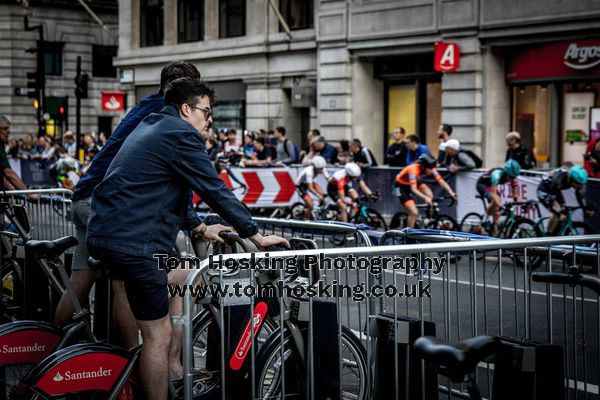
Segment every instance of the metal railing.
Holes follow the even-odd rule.
[[[18,190],[0,192],[0,198],[8,201],[12,203],[26,206],[31,228],[30,238],[37,240],[53,240],[65,236],[74,235],[74,228],[70,218],[71,208],[71,200],[72,192],[67,189],[52,189]]]
[[[445,339],[458,340],[483,334],[506,335],[528,338],[540,338],[552,343],[562,343],[565,351],[567,398],[577,396],[577,388],[583,388],[587,395],[597,393],[597,385],[600,380],[600,360],[598,356],[600,319],[589,322],[586,318],[600,315],[598,300],[592,296],[576,297],[575,289],[569,294],[566,288],[559,289],[540,284],[533,285],[529,278],[532,249],[547,248],[546,270],[566,265],[567,260],[553,260],[554,245],[568,245],[573,247],[573,258],[567,262],[577,263],[575,256],[576,244],[600,243],[600,235],[587,236],[499,240],[324,249],[278,252],[276,256],[286,258],[300,258],[322,254],[324,258],[343,257],[351,254],[355,257],[376,257],[387,256],[414,257],[422,262],[426,256],[432,254],[446,259],[446,266],[435,274],[432,268],[417,268],[413,271],[385,270],[380,274],[384,285],[390,282],[395,287],[420,281],[431,286],[431,290],[441,295],[436,298],[387,298],[376,303],[369,301],[357,305],[346,316],[342,313],[340,297],[335,298],[338,324],[350,326],[366,347],[366,360],[373,361],[373,339],[367,335],[364,321],[357,318],[358,310],[363,310],[370,317],[385,311],[417,317],[423,333],[425,320],[434,321]],[[182,322],[184,326],[183,335],[184,388],[185,398],[192,399],[193,334],[192,329],[194,302],[189,292],[184,297]],[[375,282],[370,271],[358,271],[348,277],[346,283]],[[596,331],[587,329],[586,351],[578,348],[577,340],[570,340],[582,332],[578,324],[597,327]],[[208,261],[204,260],[189,276],[186,284],[192,285],[208,268]],[[487,386],[487,394],[491,393],[491,367],[487,366],[487,374],[479,374],[480,385]],[[251,253],[224,256],[224,260],[249,258]],[[461,391],[448,383],[449,396]],[[396,382],[395,398],[408,389],[398,387]],[[600,266],[600,255],[596,246],[596,267]],[[340,270],[332,272],[339,282],[342,278]],[[265,252],[254,253],[256,260],[265,257]],[[310,370],[309,383],[314,381],[314,370]],[[546,313],[541,321],[538,317],[539,309]],[[395,325],[393,338],[398,339],[398,331]],[[397,376],[400,367],[396,361],[394,368]],[[251,370],[254,377],[256,367],[252,361]],[[311,296],[308,300],[311,309],[314,301]],[[556,309],[564,311],[559,319]],[[522,266],[515,265],[518,259],[522,260]],[[567,310],[572,310],[574,315],[569,317]],[[224,384],[222,388],[223,399],[226,391]],[[368,387],[371,394],[372,386],[370,381]],[[304,224],[297,220],[290,223]],[[595,307],[593,314],[588,307]],[[313,322],[309,320],[309,332]],[[225,365],[223,353],[221,362]]]

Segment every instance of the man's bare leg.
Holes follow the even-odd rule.
[[[92,287],[100,272],[92,269],[86,269],[82,270],[73,270],[71,275],[70,282],[75,292],[82,307],[84,307],[88,304],[89,294]],[[55,318],[55,323],[57,326],[64,327],[73,321],[74,307],[71,299],[65,291],[62,296],[57,307]]]
[[[171,380],[182,378],[183,374],[183,368],[181,362],[181,354],[182,342],[181,338],[182,332],[182,327],[179,325],[172,325],[173,334],[171,340],[169,348],[169,370]],[[180,285],[184,283],[190,270],[184,269],[174,269],[168,275],[169,285]],[[171,298],[170,297],[169,312],[170,317],[182,315],[183,302],[181,297],[176,296]]]
[[[126,294],[124,283],[121,281],[115,280],[111,282],[114,294],[113,303],[113,307],[114,323],[120,339],[120,344],[124,347],[130,349],[139,344],[138,326],[136,320],[133,315]]]
[[[172,334],[170,318],[166,315],[160,319],[149,321],[138,320],[137,323],[140,328],[143,340],[143,345],[141,355],[139,368],[141,383],[148,400],[166,400],[168,395],[169,373],[168,358],[169,350],[169,346]]]

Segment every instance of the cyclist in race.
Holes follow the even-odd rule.
[[[340,210],[340,220],[343,222],[348,222],[348,217],[347,206],[355,206],[355,203],[359,196],[357,189],[358,187],[369,197],[373,196],[373,193],[363,180],[360,177],[362,173],[361,169],[356,163],[350,162],[345,165],[344,168],[334,173],[329,182],[327,188],[327,193],[337,204]]]
[[[322,156],[314,156],[310,165],[304,168],[295,180],[296,187],[305,203],[307,207],[305,211],[305,218],[312,219],[313,214],[312,213],[314,207],[313,200],[310,195],[311,193],[317,196],[319,203],[322,203],[325,197],[325,194],[321,186],[316,183],[315,179],[319,174],[323,174],[323,175],[327,181],[329,179],[329,175],[325,169],[327,162]]]
[[[497,188],[498,185],[503,184],[510,183],[512,196],[515,202],[520,202],[520,197],[518,191],[518,186],[516,178],[519,176],[521,168],[518,162],[513,159],[509,159],[505,164],[503,168],[495,168],[485,173],[477,179],[476,188],[477,192],[484,198],[488,200],[489,204],[485,212],[492,218],[492,235],[498,235],[498,221],[500,217],[500,195]]]
[[[555,234],[560,221],[565,221],[567,216],[562,213],[565,203],[565,199],[561,191],[573,188],[575,192],[577,201],[579,206],[585,209],[586,216],[590,216],[594,214],[594,210],[586,207],[584,199],[585,188],[588,178],[588,173],[584,168],[578,165],[574,165],[569,168],[559,168],[543,178],[537,189],[537,194],[538,198],[543,205],[552,214],[546,231],[551,235]]]
[[[416,162],[402,169],[395,179],[394,195],[398,197],[404,207],[408,210],[409,214],[407,222],[408,227],[414,227],[418,217],[419,211],[415,202],[415,197],[419,198],[432,207],[434,197],[430,188],[421,180],[423,176],[432,176],[439,185],[455,200],[457,200],[456,194],[438,172],[435,167],[437,163],[434,157],[428,154],[421,154]]]
[[[50,176],[53,181],[56,181],[59,186],[66,189],[73,190],[78,181],[78,167],[77,162],[74,158],[68,157],[58,159],[50,168],[49,171]]]

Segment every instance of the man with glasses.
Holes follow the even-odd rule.
[[[165,92],[163,110],[144,119],[132,133],[112,162],[104,179],[94,191],[88,231],[88,244],[92,255],[106,264],[114,277],[124,282],[128,300],[142,334],[143,346],[140,364],[140,378],[147,398],[151,400],[167,399],[169,371],[168,361],[172,335],[172,329],[169,317],[169,302],[166,267],[157,254],[170,254],[174,246],[179,228],[190,229],[192,236],[205,234],[206,228],[189,208],[190,188],[200,195],[207,204],[234,228],[242,238],[249,238],[259,249],[278,244],[290,247],[285,239],[275,236],[262,236],[247,209],[235,197],[218,175],[206,152],[205,142],[212,119],[213,91],[197,79],[181,78],[172,82]]]
[[[2,188],[6,190],[14,189],[19,190],[26,190],[27,187],[18,175],[12,170],[5,150],[9,135],[10,135],[10,120],[5,116],[0,114],[0,181],[2,184]]]
[[[153,113],[158,113],[164,107],[163,94],[168,84],[177,78],[186,77],[200,79],[200,73],[194,65],[181,61],[176,61],[168,64],[161,70],[160,85],[158,92],[141,99],[132,110],[127,113],[101,150],[94,158],[85,175],[79,180],[72,197],[72,218],[75,229],[75,235],[79,243],[74,252],[72,266],[71,283],[81,303],[86,304],[91,289],[98,276],[98,272],[90,268],[88,264],[89,255],[86,240],[92,192],[104,178],[110,164],[127,138],[144,118]],[[124,290],[119,282],[114,282],[113,286],[115,290],[115,297],[113,305],[114,321],[123,346],[130,347],[137,345],[138,339],[138,330],[124,295]],[[65,293],[58,304],[54,322],[59,326],[65,326],[71,322],[74,311],[73,305]]]

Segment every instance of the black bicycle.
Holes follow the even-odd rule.
[[[316,268],[310,272],[301,266],[295,275],[287,274],[272,270],[257,272],[255,277],[256,283],[263,285],[273,284],[273,297],[256,299],[254,311],[255,328],[254,341],[256,358],[255,371],[255,397],[263,399],[280,399],[285,389],[286,398],[301,399],[306,397],[308,350],[308,323],[297,310],[305,308],[308,304],[307,299],[283,298],[284,310],[279,310],[279,295],[276,282],[282,278],[286,285],[307,285],[309,275],[316,281],[319,277],[319,272]],[[194,386],[194,397],[199,398],[213,394],[215,390],[220,389],[220,377],[234,368],[241,368],[250,352],[249,346],[242,346],[244,350],[243,360],[234,356],[235,352],[227,353],[228,371],[221,371],[221,364],[217,362],[208,345],[210,338],[218,334],[218,327],[226,323],[221,316],[217,299],[212,299],[194,319],[194,367],[209,369],[215,381]],[[365,350],[360,341],[347,327],[341,326],[342,355],[342,394],[345,399],[366,399],[368,392],[368,367]],[[311,239],[291,238],[290,243],[294,249],[316,249],[316,244]],[[245,330],[237,335],[238,341],[232,348],[237,349],[251,337],[251,324],[249,320],[243,324]],[[214,271],[208,278],[210,282],[215,283],[223,276],[234,277],[240,270],[223,270],[218,273]],[[236,234],[222,233],[221,236],[230,242],[234,242],[245,251],[245,244]],[[280,325],[280,312],[285,314],[283,330]],[[224,329],[228,337],[235,333]],[[248,376],[244,382],[249,387]],[[271,247],[270,251],[282,250]]]
[[[480,336],[462,341],[453,343],[432,337],[421,337],[416,340],[413,347],[417,355],[438,368],[439,373],[449,378],[452,382],[459,383],[467,382],[468,398],[472,400],[482,400],[481,394],[475,379],[475,373],[479,363],[498,354],[502,347],[502,342],[499,337],[485,336]],[[581,273],[581,268],[572,265],[567,272],[532,272],[532,281],[585,287],[591,289],[600,297],[600,277]]]
[[[451,207],[455,202],[453,198],[445,196],[443,197],[438,197],[433,199],[433,205],[425,204],[416,204],[417,208],[424,210],[424,215],[420,212],[414,228],[422,227],[427,229],[446,230],[454,231],[458,230],[459,226],[456,220],[451,216],[441,213],[439,205],[445,201],[450,199],[449,207]],[[403,211],[395,213],[390,224],[390,229],[401,229],[407,227],[408,219],[408,213]]]

